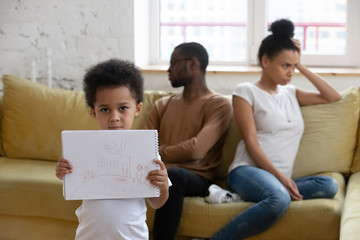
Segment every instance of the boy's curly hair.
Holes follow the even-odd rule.
[[[96,91],[100,88],[111,88],[123,86],[128,87],[131,93],[137,104],[143,101],[143,96],[144,92],[143,85],[144,81],[141,73],[139,69],[132,63],[128,61],[114,58],[106,61],[101,62],[87,69],[83,81],[83,89],[85,93],[86,102],[89,107],[94,108],[94,104],[96,100]]]

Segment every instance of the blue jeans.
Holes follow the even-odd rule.
[[[241,239],[255,235],[264,231],[274,224],[286,211],[290,205],[291,199],[289,194],[284,186],[273,175],[266,171],[256,167],[248,166],[239,166],[230,172],[228,178],[228,183],[231,190],[237,193],[246,201],[255,202],[255,204],[235,217],[217,233],[212,239],[215,240],[232,240]],[[310,176],[294,180],[298,188],[304,199],[321,198],[334,198],[338,188],[336,181],[329,177],[323,176]]]
[[[153,234],[154,240],[171,240],[175,237],[182,214],[184,197],[187,196],[198,196],[205,197],[208,193],[208,189],[211,184],[211,181],[184,168],[175,167],[168,169],[168,176],[172,183],[172,185],[169,189],[169,197],[166,203],[160,208],[156,210],[155,215],[154,221]]]

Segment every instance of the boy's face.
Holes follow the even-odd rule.
[[[134,120],[141,112],[142,108],[142,103],[136,104],[136,100],[132,96],[130,90],[124,86],[119,87],[111,88],[102,88],[97,90],[96,95],[96,99],[92,113],[97,120],[102,130],[130,130]]]

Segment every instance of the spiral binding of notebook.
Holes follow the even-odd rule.
[[[155,158],[161,160],[161,157],[159,153],[159,143],[158,136],[158,132],[159,131],[155,130]],[[157,169],[160,169],[160,167],[161,166],[157,165]]]
[[[157,159],[161,160],[161,157],[159,153],[159,143],[158,136],[158,132],[156,129],[155,134],[155,153],[156,159]],[[156,192],[159,197],[160,195],[160,189],[158,186]],[[160,167],[157,163],[156,165],[156,169],[160,169]]]

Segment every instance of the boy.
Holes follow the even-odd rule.
[[[130,130],[134,120],[142,112],[143,90],[143,79],[139,70],[131,63],[126,61],[115,59],[111,59],[100,63],[89,69],[86,73],[84,79],[83,86],[87,103],[91,110],[91,114],[96,118],[102,130]],[[146,205],[144,199],[109,199],[105,200],[83,200],[82,204],[76,211],[79,223],[76,233],[76,239],[120,239],[143,240],[148,239],[148,229],[146,223]],[[168,197],[168,190],[169,186],[167,172],[166,168],[162,161],[155,159],[154,162],[160,166],[159,170],[150,171],[147,177],[151,184],[160,188],[160,197],[151,198],[147,198],[149,205],[155,209],[160,208],[166,201]],[[72,166],[68,160],[60,157],[56,167],[56,175],[59,179],[63,179],[64,175],[72,172]]]

